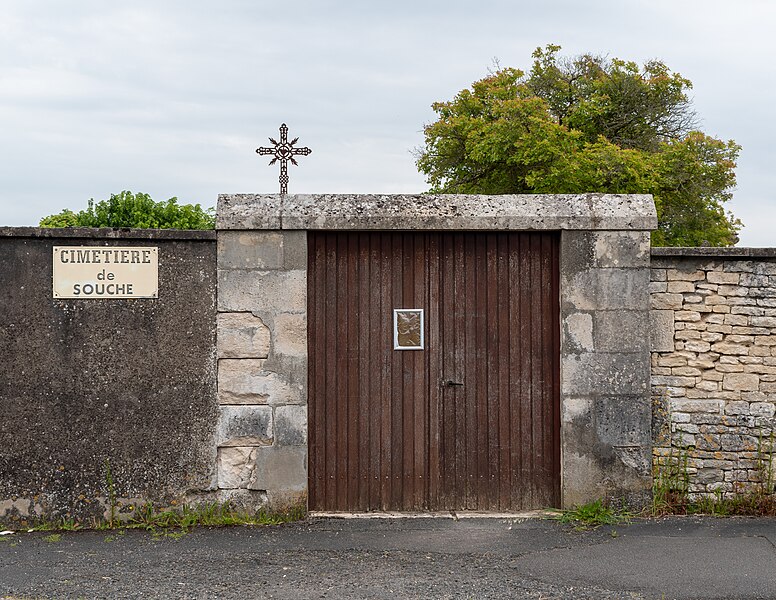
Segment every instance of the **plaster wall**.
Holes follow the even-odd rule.
[[[0,522],[23,526],[39,519],[71,518],[84,523],[109,517],[111,502],[119,515],[130,515],[136,507],[148,501],[162,507],[186,501],[191,495],[213,489],[215,474],[216,373],[215,354],[215,233],[137,230],[0,228],[0,345],[2,360],[0,371]],[[159,293],[157,299],[53,299],[52,294],[52,246],[153,246],[159,248]]]

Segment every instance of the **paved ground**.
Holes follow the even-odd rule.
[[[44,533],[23,533],[0,537],[0,598],[532,598],[620,599],[625,598],[776,598],[776,521],[767,519],[708,519],[684,517],[659,520],[580,533],[552,521],[497,519],[318,519],[277,527],[253,528],[201,529],[177,539],[157,539],[144,532],[130,531],[122,535],[103,532],[64,533],[60,541],[47,541]]]

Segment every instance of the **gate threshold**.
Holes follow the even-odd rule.
[[[319,518],[364,519],[407,519],[436,518],[457,520],[464,519],[481,519],[485,518],[500,519],[539,519],[556,517],[561,514],[557,509],[537,509],[533,510],[514,512],[457,511],[421,511],[417,512],[391,511],[356,512],[320,511],[312,511],[308,513],[310,517]]]

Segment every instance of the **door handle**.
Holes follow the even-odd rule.
[[[465,385],[461,382],[457,382],[452,380],[445,380],[447,381],[443,381],[443,385],[448,386],[446,387],[461,386]]]

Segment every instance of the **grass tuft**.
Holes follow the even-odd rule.
[[[571,509],[561,511],[561,513],[557,518],[560,522],[574,525],[576,530],[585,530],[599,527],[602,525],[616,525],[630,522],[631,518],[631,513],[617,511],[606,505],[601,500],[597,500],[583,505],[578,505]]]

